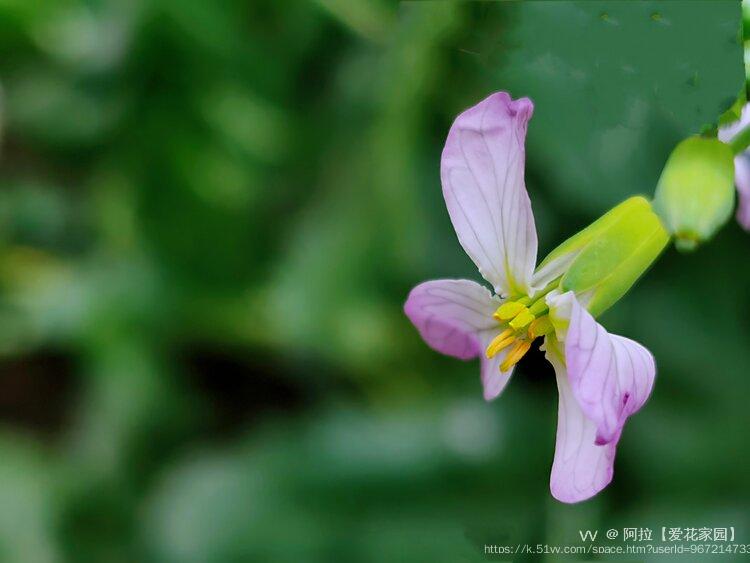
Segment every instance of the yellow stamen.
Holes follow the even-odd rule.
[[[516,301],[509,301],[502,304],[495,312],[493,316],[495,319],[501,322],[507,321],[514,318],[518,314],[527,309],[525,305]]]
[[[549,334],[553,331],[553,327],[549,317],[545,315],[545,316],[535,319],[530,325],[528,329],[528,334],[530,339],[532,340],[537,337]]]
[[[511,329],[507,329],[494,338],[488,346],[486,350],[486,357],[489,359],[495,356],[497,353],[511,344],[515,341],[515,332]]]
[[[523,356],[527,353],[531,346],[531,341],[525,340],[519,340],[510,351],[500,366],[500,371],[505,372],[519,362]]]
[[[524,328],[528,325],[535,320],[535,316],[526,309],[517,314],[509,323],[509,326],[516,330],[520,330]]]

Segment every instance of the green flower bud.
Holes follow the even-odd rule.
[[[668,244],[670,236],[653,210],[649,201],[639,196],[629,199],[614,208],[589,226],[560,245],[540,264],[539,271],[556,263],[566,265],[558,286],[562,292],[574,291],[579,299],[594,316],[601,314],[620,299],[650,266]]]
[[[555,264],[571,263],[578,254],[593,240],[600,236],[607,230],[620,221],[626,216],[651,206],[647,200],[639,195],[628,199],[611,209],[593,223],[559,245],[539,264],[537,271],[541,272],[548,268],[552,268],[559,269],[559,266],[555,268]]]
[[[734,176],[734,159],[731,147],[714,138],[690,137],[679,144],[671,154],[662,172],[656,191],[654,207],[669,231],[676,239],[675,243],[679,250],[692,250],[700,243],[707,241],[730,217],[735,201]]]

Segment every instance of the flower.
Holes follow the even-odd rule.
[[[555,249],[536,269],[537,237],[530,201],[524,183],[525,135],[534,104],[527,98],[512,100],[508,93],[498,92],[458,116],[450,130],[442,156],[441,175],[444,198],[460,243],[495,293],[470,280],[438,280],[421,283],[411,291],[403,309],[428,345],[439,352],[465,360],[481,356],[481,377],[486,401],[496,398],[507,385],[515,365],[528,352],[536,338],[544,338],[543,348],[555,371],[559,393],[558,429],[550,485],[554,498],[570,503],[586,500],[604,488],[612,480],[615,449],[626,420],[643,406],[651,391],[655,375],[655,359],[640,343],[609,333],[593,318],[620,298],[664,248],[670,239],[646,199],[631,198]]]
[[[750,231],[750,150],[747,150],[734,157],[735,175],[735,184],[737,189],[739,200],[737,212],[736,216],[739,223],[744,229]],[[744,106],[739,120],[719,129],[718,137],[721,141],[729,143],[744,129],[750,124],[750,103]]]

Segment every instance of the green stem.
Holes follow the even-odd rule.
[[[737,134],[732,140],[729,144],[734,154],[736,155],[741,153],[750,146],[750,125],[748,125]]]

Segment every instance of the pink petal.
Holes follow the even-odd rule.
[[[627,418],[641,408],[651,393],[655,375],[655,363],[653,357],[647,349],[632,340],[609,333],[579,304],[572,291],[552,299],[558,316],[565,310],[569,311],[569,325],[564,343],[565,358],[571,389],[586,416],[597,425],[597,442],[601,444],[610,442],[618,436]]]
[[[612,481],[616,445],[619,435],[606,445],[596,445],[597,425],[585,415],[574,394],[562,358],[562,350],[555,350],[557,344],[553,344],[548,341],[546,345],[548,358],[555,368],[559,397],[558,420],[555,454],[551,473],[550,488],[552,495],[561,502],[574,503],[585,500],[595,495]]]
[[[483,386],[483,396],[486,401],[491,401],[498,397],[504,389],[508,382],[513,372],[513,366],[506,372],[500,372],[499,366],[505,358],[509,350],[505,349],[491,359],[487,359],[483,354],[481,357],[481,379]],[[484,344],[485,349],[491,339],[490,337]]]
[[[746,151],[736,156],[734,161],[735,165],[735,184],[738,191],[739,200],[737,214],[737,220],[744,229],[750,231],[750,151]],[[724,142],[729,142],[743,129],[750,124],[750,103],[744,106],[738,121],[720,129],[718,133],[718,138]]]
[[[621,336],[609,334],[576,299],[573,291],[560,295],[554,292],[546,296],[551,318],[556,329],[555,337],[547,343],[548,358],[555,366],[560,394],[560,405],[555,460],[552,471],[551,486],[555,497],[566,502],[576,502],[590,497],[608,484],[612,477],[615,448],[627,418],[641,408],[651,393],[655,376],[655,363],[652,355],[642,345]]]
[[[480,333],[499,329],[499,324],[491,317],[499,303],[486,288],[474,282],[466,280],[435,280],[422,283],[411,291],[404,306],[405,313],[419,331],[426,343],[439,352],[462,359],[470,359],[476,357],[481,350]]]
[[[737,213],[737,220],[744,229],[750,231],[750,155],[745,153],[735,157],[735,181],[738,192],[739,199]]]
[[[524,182],[525,142],[527,124],[533,112],[533,104],[528,98],[513,101],[506,92],[497,92],[458,116],[451,128],[442,154],[441,175],[444,195],[450,217],[462,246],[475,263],[486,280],[491,283],[498,294],[528,294],[537,253],[537,238],[532,210]]]
[[[474,282],[466,280],[436,280],[420,284],[411,291],[404,306],[405,313],[419,331],[423,339],[436,351],[465,360],[481,355],[482,359],[481,377],[484,389],[484,396],[487,401],[498,396],[508,382],[512,371],[500,373],[499,366],[505,356],[504,352],[489,360],[484,357],[484,351],[489,343],[500,331],[500,327],[492,315],[501,302],[485,288]]]

